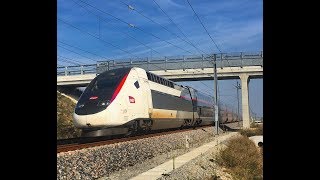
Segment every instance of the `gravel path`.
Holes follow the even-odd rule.
[[[178,133],[143,139],[103,146],[90,148],[63,153],[59,153],[57,156],[57,179],[124,179],[128,179],[159,165],[175,156],[183,154],[203,144],[211,141],[214,139],[212,126],[205,128],[186,132]],[[187,135],[189,138],[190,148],[187,149],[185,145]]]
[[[163,177],[157,180],[168,180],[189,179],[207,179],[214,180],[212,179],[219,180],[232,180],[232,176],[226,172],[225,168],[218,165],[215,160],[215,156],[220,149],[225,147],[224,143],[220,144],[214,148],[212,148],[204,154],[192,160],[179,168],[174,170],[167,174],[163,174]],[[140,164],[137,164],[131,167],[113,173],[107,177],[101,178],[98,180],[109,180],[113,179],[122,180],[126,180],[131,178],[148,170],[169,160],[174,156],[182,155],[189,151],[193,150],[195,148],[191,148],[187,151],[178,150],[174,151],[166,155],[160,155],[152,159],[146,161]]]
[[[184,165],[179,168],[174,170],[167,174],[164,174],[163,177],[157,179],[160,180],[168,180],[189,179],[194,179],[221,180],[231,180],[233,179],[231,175],[230,174],[226,172],[226,169],[218,165],[215,159],[218,151],[222,148],[226,146],[224,145],[219,145],[214,148],[212,148],[204,154],[190,161]]]

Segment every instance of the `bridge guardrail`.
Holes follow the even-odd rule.
[[[105,71],[119,68],[124,67],[140,67],[147,70],[151,71],[162,70],[187,69],[198,68],[213,68],[213,55],[202,55],[196,56],[192,56],[176,56],[160,58],[156,57],[152,58],[142,58],[138,60],[117,61],[98,61],[97,64],[90,64],[78,66],[73,66],[57,67],[57,76],[64,76],[84,74],[97,74],[101,73]],[[230,67],[257,66],[263,66],[263,51],[258,52],[253,52],[226,53],[222,53],[216,54],[216,62],[218,68]]]

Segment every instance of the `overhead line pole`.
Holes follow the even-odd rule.
[[[214,108],[215,112],[215,118],[214,116],[215,121],[216,135],[218,135],[219,124],[218,115],[218,98],[217,100],[218,96],[217,83],[217,76],[216,61],[216,55],[215,53],[213,58],[214,68],[214,84],[215,102]]]
[[[238,105],[237,110],[238,117],[240,117],[240,112],[239,107],[240,109],[239,100],[239,89],[241,89],[240,83],[239,85],[237,80],[237,86],[236,84],[237,92],[237,101]],[[240,121],[238,118],[238,126],[240,126],[240,124],[239,121]]]

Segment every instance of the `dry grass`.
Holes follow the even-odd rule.
[[[57,139],[63,139],[76,137],[80,136],[81,132],[79,129],[77,129],[74,127],[72,117],[75,105],[71,100],[63,96],[59,93],[57,91]]]
[[[242,136],[232,139],[228,143],[227,148],[221,151],[217,159],[219,164],[225,166],[232,175],[234,179],[243,180],[248,180],[263,179],[262,176],[263,171],[262,167],[263,163],[262,154],[248,137],[244,136]]]
[[[263,135],[263,125],[259,124],[252,124],[250,129],[244,129],[240,130],[240,134],[248,137],[253,136],[259,135]]]

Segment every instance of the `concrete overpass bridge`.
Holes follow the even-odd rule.
[[[86,86],[96,75],[105,71],[125,67],[140,67],[151,72],[177,82],[180,81],[190,81],[213,80],[214,71],[213,66],[213,60],[216,59],[218,80],[233,79],[241,79],[242,101],[243,128],[250,128],[249,102],[248,85],[251,78],[263,78],[263,51],[251,53],[246,52],[234,53],[224,53],[212,55],[186,56],[158,58],[148,58],[137,60],[97,61],[97,64],[93,64],[74,66],[57,67],[57,86],[61,88],[72,88],[82,86]]]

